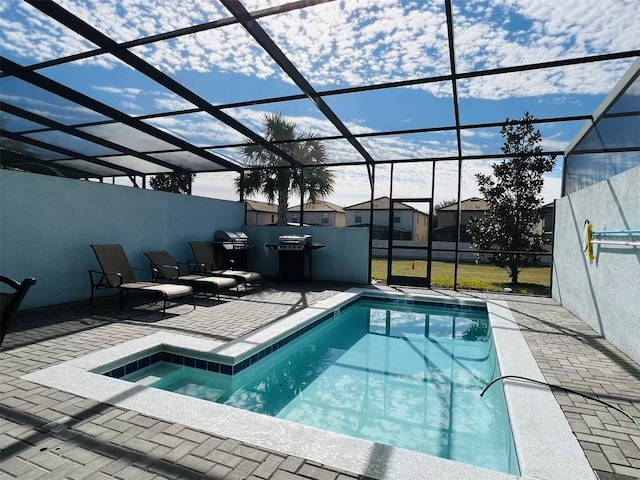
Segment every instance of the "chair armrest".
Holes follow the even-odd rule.
[[[130,267],[132,271],[146,272],[145,273],[144,278],[140,278],[140,276],[136,274],[136,279],[139,281],[149,281],[147,278],[150,278],[150,281],[155,281],[154,280],[154,277],[153,266],[144,268],[138,267]]]
[[[190,274],[195,273],[201,274],[201,275],[206,273],[206,265],[202,263],[193,262],[189,261],[188,264],[188,270]]]
[[[172,265],[152,264],[152,272],[154,280],[158,278],[171,279],[175,279],[180,276],[180,272],[179,267]],[[169,277],[162,272],[159,268],[166,269],[170,269],[175,271],[175,275]]]
[[[103,279],[107,285],[114,287],[119,287],[123,282],[123,278],[121,272],[112,272],[96,271],[90,269],[89,272],[92,284],[95,287],[99,287],[103,286]],[[107,275],[114,275],[118,277],[119,281],[117,285],[113,285],[108,281]],[[97,283],[94,283],[94,278],[93,274],[97,274],[101,275],[101,276]]]
[[[4,283],[8,285],[15,290],[18,290],[20,287],[20,283],[13,279],[2,275],[0,275],[0,282]]]

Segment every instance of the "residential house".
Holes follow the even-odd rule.
[[[448,241],[455,242],[457,231],[457,203],[443,207],[437,210],[437,227],[434,232],[435,239],[439,241]],[[482,215],[489,209],[487,202],[480,198],[474,197],[461,202],[461,242],[472,242],[471,235],[467,232],[467,227],[470,218]],[[552,202],[542,206],[542,221],[533,229],[533,233],[542,235],[544,243],[550,243],[553,232],[554,210],[554,203]]]
[[[272,225],[277,224],[278,218],[278,205],[261,201],[249,200],[245,200],[246,207],[245,224],[248,225]]]
[[[394,216],[393,221],[393,239],[398,240],[428,241],[428,215],[407,204],[400,202],[394,202],[393,209]],[[372,239],[389,240],[389,213],[391,201],[389,197],[381,197],[373,200],[373,220]],[[369,201],[345,207],[346,227],[369,226],[371,201]]]
[[[343,208],[335,204],[325,201],[318,201],[317,203],[305,203],[303,219],[305,225],[323,226],[332,227],[345,227],[345,212]],[[291,224],[299,224],[300,220],[300,204],[288,207],[288,222]]]
[[[455,242],[457,234],[457,221],[458,205],[455,203],[450,205],[437,209],[437,227],[434,232],[435,239],[439,241],[446,241]],[[460,205],[461,209],[461,226],[460,230],[461,234],[460,239],[461,242],[471,242],[471,237],[466,228],[470,218],[482,215],[489,209],[487,202],[480,198],[475,197],[462,201]]]

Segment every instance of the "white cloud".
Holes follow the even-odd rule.
[[[143,101],[141,97],[150,97],[153,107],[161,111],[174,111],[194,108],[194,105],[175,94],[171,92],[155,90],[144,90],[139,88],[102,86],[92,85],[92,89],[105,92],[127,100],[121,100],[120,105],[126,108],[137,110],[146,110],[139,103]]]
[[[138,111],[143,110],[145,109],[141,106],[135,103],[131,102],[121,102],[121,106],[126,110],[133,111]]]
[[[146,122],[197,145],[198,146],[210,146],[228,143],[240,143],[245,141],[244,137],[234,130],[205,113],[196,113],[194,114],[182,115],[178,117],[163,117],[145,121]]]
[[[163,94],[153,99],[154,107],[164,111],[176,111],[194,108],[195,106],[186,100],[176,95],[172,94]]]
[[[24,59],[43,61],[62,56],[70,55],[93,49],[95,46],[77,34],[41,13],[31,5],[18,0],[4,0],[2,7],[2,14],[0,18],[0,38],[4,55],[17,61]]]
[[[124,88],[108,86],[95,86],[95,85],[91,87],[96,90],[103,91],[109,93],[117,94],[125,96],[132,96],[139,95],[143,90],[136,88]]]
[[[333,2],[263,18],[258,21],[300,70],[316,87],[327,88],[402,80],[450,72],[446,23],[443,2],[419,2],[404,0],[351,0]],[[480,0],[454,5],[457,70],[461,72],[640,48],[640,24],[637,20],[637,3],[631,0],[573,0],[562,2],[555,0],[513,0],[506,2]],[[239,24],[133,48],[134,51],[165,72],[233,72],[260,78],[276,78],[291,82]],[[61,5],[117,41],[124,41],[230,16],[220,4],[195,0],[154,2],[152,9],[145,0],[60,0]],[[585,93],[602,94],[607,92],[632,60],[624,60],[603,65],[584,64],[560,69],[468,80],[460,85],[461,96],[493,99],[520,96]],[[89,49],[92,45],[22,2],[5,0],[4,9],[14,14],[0,17],[0,34],[4,50],[20,57],[42,60]],[[252,0],[244,3],[250,10],[281,4],[277,1]],[[419,87],[438,95],[450,95],[449,89],[437,84],[426,84]],[[84,60],[108,67],[113,66],[114,58],[102,57]]]
[[[0,91],[0,99],[8,103],[13,104],[44,117],[70,124],[82,122],[91,119],[96,120],[103,117],[91,110],[84,107],[73,104],[67,105],[56,104],[28,96],[8,94]]]
[[[179,2],[162,0],[151,3],[145,0],[125,0],[115,1],[93,0],[60,0],[59,3],[74,14],[117,41],[122,42],[177,29],[199,24],[228,16],[227,12],[216,2],[207,2],[196,0],[183,0]]]
[[[192,195],[216,198],[220,199],[238,201],[239,197],[235,191],[234,182],[238,175],[238,173],[224,172],[218,173],[205,173],[197,174],[194,182],[192,186]]]

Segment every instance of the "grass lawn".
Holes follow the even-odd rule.
[[[524,294],[549,295],[550,267],[536,267],[526,268],[520,273],[518,285],[511,284],[507,271],[492,265],[460,264],[458,271],[458,288],[465,289],[496,291],[502,291],[506,287],[512,288],[514,292]],[[452,288],[454,279],[454,263],[432,262],[432,286]],[[426,276],[426,261],[405,259],[393,261],[394,275],[407,276]],[[387,277],[387,259],[373,258],[372,275],[374,279],[385,281]]]

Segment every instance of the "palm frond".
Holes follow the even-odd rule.
[[[334,174],[324,166],[314,166],[325,164],[327,155],[325,146],[314,134],[302,133],[294,122],[286,119],[282,113],[267,113],[263,119],[264,137],[268,142],[276,142],[277,147],[304,165],[302,192],[309,201],[316,202],[333,192]],[[263,167],[249,172],[245,175],[243,187],[239,179],[235,182],[238,193],[242,188],[246,196],[263,195],[271,202],[277,201],[279,205],[284,202],[279,211],[279,223],[286,222],[286,214],[289,195],[293,192],[301,193],[300,170],[291,168],[275,168],[287,164],[282,158],[264,147],[249,141],[242,146],[242,154],[248,165]]]

